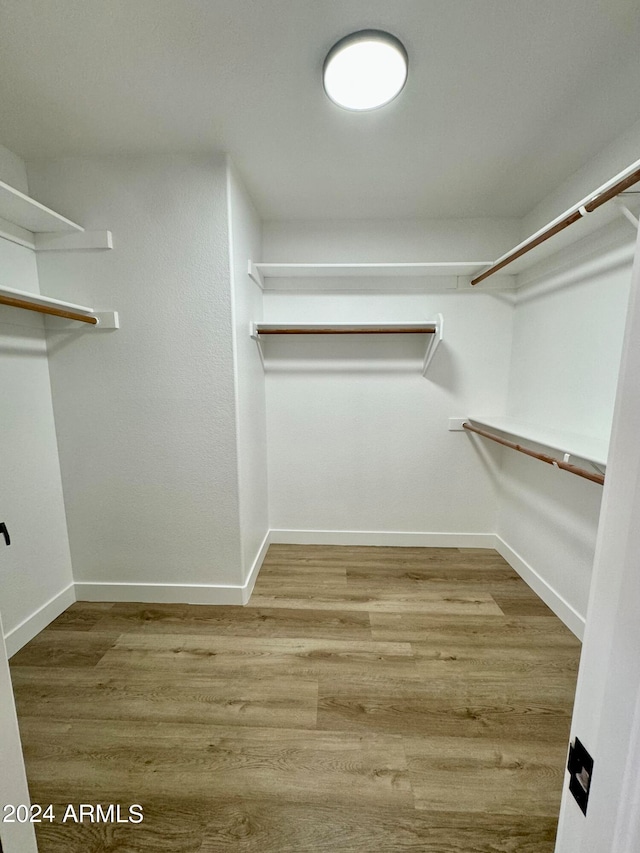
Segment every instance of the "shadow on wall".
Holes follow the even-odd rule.
[[[602,487],[535,460],[524,457],[508,458],[514,454],[505,449],[505,457],[508,461],[502,468],[501,489],[504,500],[511,509],[515,509],[520,517],[528,519],[528,524],[532,529],[547,530],[561,530],[563,540],[575,551],[592,557],[599,517],[602,494]]]
[[[445,339],[440,344],[427,371],[426,378],[429,382],[454,394],[458,393],[460,389],[460,373],[457,366],[455,353],[447,344]]]
[[[413,374],[421,378],[426,346],[423,336],[373,336],[361,335],[349,337],[327,335],[314,337],[292,336],[271,339],[263,342],[266,370],[273,374],[302,374],[315,375],[338,374]],[[427,370],[426,380],[453,393],[457,391],[457,371],[453,355],[443,340]]]
[[[552,267],[548,264],[541,265],[536,275],[526,282],[526,288],[521,289],[517,295],[517,304],[523,304],[541,299],[552,293],[582,286],[592,281],[596,281],[604,274],[613,273],[622,268],[629,267],[633,260],[635,248],[635,239],[629,237],[628,233],[613,230],[613,226],[597,241],[583,241],[572,248],[571,254],[563,259],[556,258]],[[578,251],[579,263],[575,260]]]
[[[490,441],[486,441],[464,430],[466,435],[473,445],[479,460],[494,488],[499,488],[501,485],[501,479],[500,475],[503,464],[504,454],[507,452],[505,448]]]

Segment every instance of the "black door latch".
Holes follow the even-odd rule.
[[[8,546],[11,544],[10,536],[7,527],[5,523],[0,523],[0,532],[4,537],[5,541],[5,545]]]
[[[579,739],[576,737],[574,743],[570,744],[567,768],[570,774],[569,789],[582,811],[586,815],[594,763],[593,759]]]

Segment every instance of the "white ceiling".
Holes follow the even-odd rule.
[[[263,216],[268,218],[520,216],[614,138],[640,119],[640,3],[636,0],[64,0],[0,0],[0,142],[27,159],[75,154],[225,150],[232,156]],[[351,114],[332,105],[323,93],[320,76],[324,55],[337,39],[358,28],[385,28],[403,40],[410,57],[409,80],[400,98],[378,112]]]

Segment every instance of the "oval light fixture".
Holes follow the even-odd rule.
[[[351,34],[338,41],[328,53],[323,66],[323,81],[326,94],[334,103],[346,109],[358,111],[372,110],[387,104],[397,96],[405,85],[408,69],[408,55],[402,43],[394,36],[386,32],[377,30],[363,30]]]

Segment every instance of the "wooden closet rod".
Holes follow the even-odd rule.
[[[478,276],[471,280],[471,285],[476,285],[497,272],[579,220],[585,215],[594,211],[604,204],[640,181],[640,167],[631,173],[613,184],[582,205],[567,214],[562,218],[531,238],[498,261]]]
[[[98,318],[59,308],[34,303],[24,300],[2,295],[0,295],[0,304],[32,311],[39,313],[61,317],[67,319],[74,320],[94,325],[98,324]]]
[[[295,327],[259,326],[255,329],[258,335],[311,335],[356,334],[435,334],[435,327],[413,326],[408,326],[400,328],[391,328],[383,326],[357,326]]]
[[[518,451],[531,457],[547,463],[601,485],[604,485],[604,475],[591,472],[587,470],[555,458],[546,454],[535,452],[520,445],[502,438],[492,433],[473,426],[465,421],[463,428],[496,442],[511,449]]]

